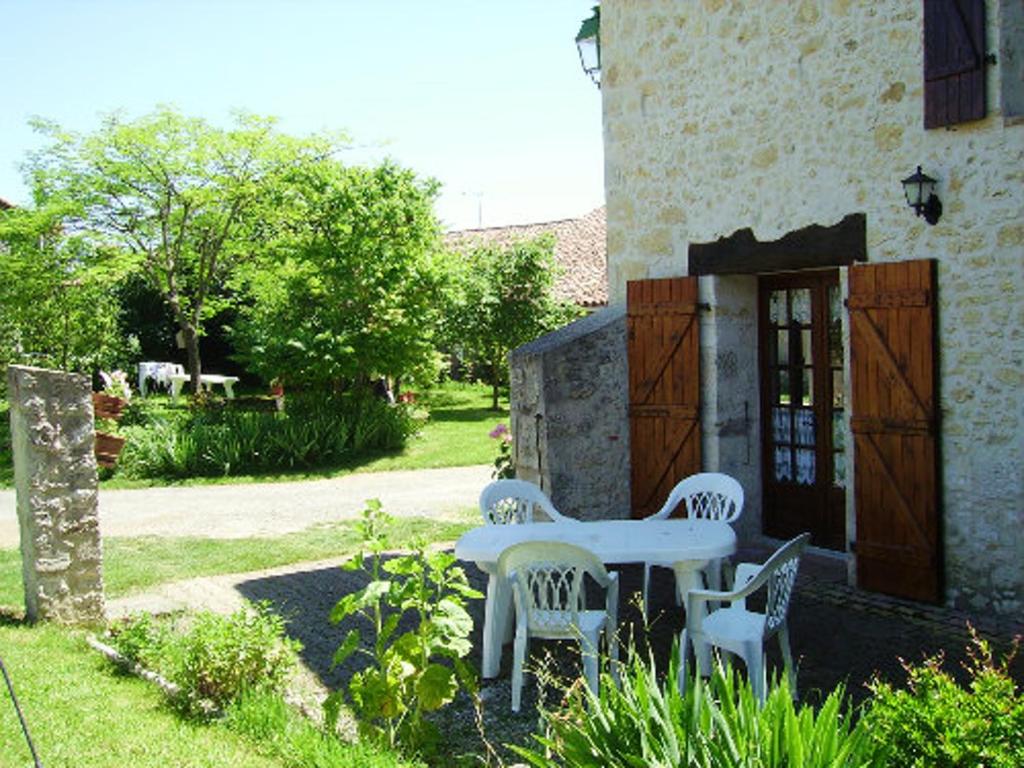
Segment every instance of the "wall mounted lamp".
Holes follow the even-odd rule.
[[[940,199],[933,193],[937,181],[922,172],[921,166],[917,166],[915,173],[901,181],[908,205],[913,209],[918,216],[923,216],[928,224],[933,225],[937,223],[942,213],[942,205]]]
[[[601,74],[600,23],[600,6],[594,6],[592,15],[583,21],[575,40],[583,70],[600,89]]]

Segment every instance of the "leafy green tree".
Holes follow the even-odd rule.
[[[368,382],[372,377],[414,377],[431,369],[435,358],[434,335],[438,312],[436,297],[443,275],[438,258],[438,225],[432,208],[438,185],[388,162],[374,168],[348,167],[330,159],[289,176],[289,198],[283,202],[279,213],[285,218],[271,252],[241,272],[240,289],[247,297],[231,337],[245,365],[266,379],[278,378],[302,385],[339,388]]]
[[[0,364],[22,363],[88,372],[97,367],[113,367],[125,351],[126,344],[118,323],[119,307],[113,288],[122,275],[84,238],[65,232],[65,222],[74,216],[74,209],[65,205],[51,205],[39,209],[15,208],[0,212]]]
[[[274,182],[303,162],[314,162],[333,149],[326,139],[297,140],[275,132],[272,119],[239,114],[232,129],[216,128],[202,119],[186,117],[166,106],[151,114],[129,122],[116,115],[106,117],[97,131],[87,136],[66,132],[54,123],[37,120],[34,127],[52,140],[48,146],[30,157],[27,168],[38,206],[64,201],[75,206],[78,220],[66,223],[76,233],[129,257],[168,304],[184,339],[193,386],[197,385],[201,371],[199,342],[204,320],[221,309],[226,299],[220,287],[238,264],[251,257],[262,235],[266,212],[280,193]]]
[[[554,237],[545,235],[535,239],[519,241],[508,245],[480,245],[461,256],[455,289],[446,319],[445,337],[449,345],[463,354],[484,364],[492,390],[492,408],[498,410],[499,388],[508,378],[507,356],[511,350],[565,324],[581,314],[577,306],[556,299],[552,291],[557,272],[554,256]]]

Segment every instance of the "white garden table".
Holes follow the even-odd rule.
[[[219,384],[224,388],[226,397],[231,400],[234,397],[233,386],[239,379],[239,377],[214,374],[200,374],[200,388],[205,388],[208,392],[213,385]],[[176,400],[186,382],[190,380],[190,375],[186,374],[174,374],[169,377],[171,386],[171,396],[172,400]]]
[[[511,545],[528,541],[557,541],[582,547],[594,553],[606,564],[648,562],[673,563],[676,585],[682,599],[690,589],[700,587],[699,572],[710,560],[729,556],[735,552],[737,542],[735,532],[729,524],[713,520],[670,519],[666,520],[622,520],[590,522],[533,523],[505,525],[487,525],[468,531],[457,542],[454,553],[459,559],[475,562],[488,576],[483,635],[482,677],[496,677],[500,668],[502,645],[511,638],[511,588],[497,574],[496,564],[501,552]]]

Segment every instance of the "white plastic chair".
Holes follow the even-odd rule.
[[[680,635],[679,690],[685,689],[688,643],[692,643],[698,671],[708,675],[710,662],[710,645],[743,657],[754,694],[760,702],[764,702],[767,690],[764,645],[771,636],[777,634],[792,694],[796,698],[796,673],[793,665],[787,625],[787,611],[798,571],[799,559],[810,538],[810,533],[804,533],[785,544],[762,565],[743,563],[737,567],[734,589],[728,592],[705,590],[691,590],[687,596],[686,627]],[[745,598],[766,585],[768,589],[764,614],[746,610]],[[706,613],[705,609],[710,601],[725,601],[727,606]]]
[[[597,694],[599,681],[599,659],[598,654],[600,635],[604,634],[613,676],[617,675],[618,644],[616,632],[619,584],[617,573],[609,573],[597,556],[585,549],[560,542],[526,542],[507,548],[498,560],[498,576],[511,580],[516,616],[512,678],[512,712],[518,712],[520,708],[523,674],[530,636],[549,639],[571,639],[580,641],[584,677],[590,690]],[[587,574],[606,591],[605,610],[586,610],[584,578]]]
[[[492,482],[483,489],[480,496],[479,505],[485,523],[501,525],[534,522],[536,510],[540,509],[554,522],[579,522],[558,512],[550,500],[538,486],[527,481],[512,479],[505,479]]]
[[[667,519],[681,503],[685,503],[686,516],[695,519],[711,519],[732,523],[741,515],[744,503],[744,492],[738,481],[726,474],[705,472],[686,477],[677,484],[660,510],[644,519],[649,520]],[[707,565],[708,587],[716,590],[721,587],[721,559],[714,559]],[[645,563],[643,587],[643,606],[646,615],[648,604],[650,575],[652,566],[672,568],[673,564],[666,562]]]

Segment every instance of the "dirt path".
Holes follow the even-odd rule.
[[[481,490],[490,480],[490,465],[451,468],[354,474],[338,478],[298,482],[157,488],[130,490],[101,490],[99,496],[101,529],[104,536],[198,536],[212,538],[240,538],[254,536],[274,536],[307,528],[314,524],[359,516],[368,498],[380,498],[387,513],[396,516],[430,515],[443,517],[476,504]],[[0,548],[19,547],[19,534],[13,489],[0,491]]]

